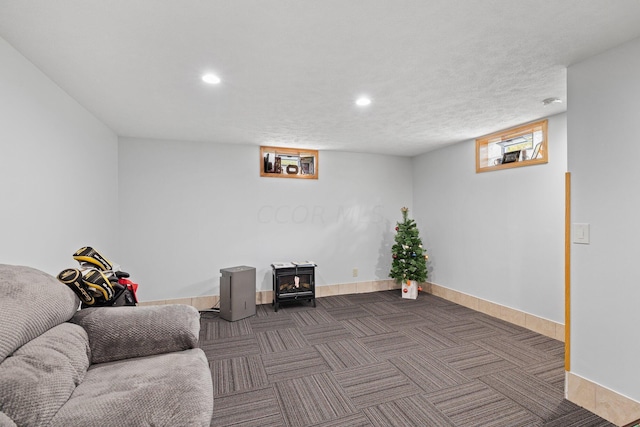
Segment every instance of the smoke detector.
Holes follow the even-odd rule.
[[[542,101],[543,105],[546,106],[553,104],[557,104],[562,103],[562,100],[560,98],[554,97],[549,97],[551,98],[547,98]]]

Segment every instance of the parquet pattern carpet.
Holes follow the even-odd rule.
[[[564,376],[564,347],[563,343],[428,294],[421,293],[417,300],[402,299],[400,291],[390,291],[319,298],[315,309],[308,303],[285,304],[275,313],[271,305],[258,306],[256,316],[230,323],[209,312],[202,312],[200,346],[208,356],[214,385],[214,405],[213,426],[324,426],[412,426],[463,427],[494,426],[604,427],[613,425],[563,398]]]

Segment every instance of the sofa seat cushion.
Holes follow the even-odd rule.
[[[60,410],[52,420],[51,427],[66,427],[74,425],[86,427],[158,426],[210,426],[213,408],[213,391],[211,375],[207,359],[201,349],[190,349],[184,351],[97,364],[90,367],[82,383],[77,387],[69,400]]]
[[[45,426],[70,397],[79,383],[83,380],[89,366],[90,354],[87,334],[80,326],[69,323],[63,323],[51,329],[22,346],[0,364],[0,409],[19,426]]]

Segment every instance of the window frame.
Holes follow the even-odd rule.
[[[282,178],[305,179],[318,179],[319,159],[318,150],[309,149],[291,148],[267,146],[260,146],[260,177]],[[278,155],[302,157],[313,157],[313,174],[293,174],[269,172],[265,172],[265,157],[267,153],[273,153],[274,157]]]
[[[548,120],[544,119],[493,133],[476,139],[476,173],[515,168],[521,167],[548,163],[548,134],[547,130],[548,124]],[[539,130],[542,130],[542,141],[540,141],[539,152],[540,156],[537,158],[498,164],[494,165],[488,165],[487,153],[489,144],[499,141],[506,141],[524,135],[530,134]],[[535,153],[536,147],[536,143],[533,148]]]

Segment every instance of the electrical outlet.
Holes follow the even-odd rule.
[[[358,270],[359,269],[355,268],[353,270],[353,277],[357,277],[358,275]]]

